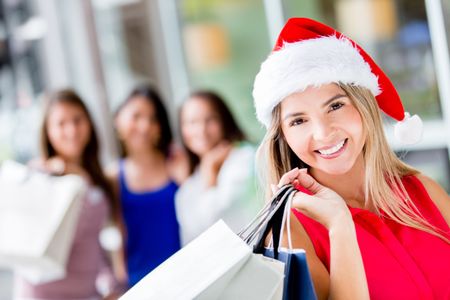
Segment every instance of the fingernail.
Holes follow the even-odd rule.
[[[308,169],[306,168],[301,168],[303,169],[298,170],[303,173],[307,173]]]

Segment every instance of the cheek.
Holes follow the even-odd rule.
[[[91,129],[90,125],[86,122],[86,123],[82,125],[80,129],[80,133],[82,137],[84,144],[83,146],[87,144],[91,138]]]
[[[366,139],[367,134],[362,122],[362,120],[359,114],[356,111],[351,114],[350,114],[346,117],[347,123],[349,126],[349,130],[353,136],[355,140],[355,142],[364,144]]]
[[[58,143],[63,137],[63,132],[61,129],[54,126],[48,126],[47,129],[48,138],[51,144]]]
[[[116,128],[117,132],[121,138],[125,138],[131,130],[133,126],[133,121],[125,116],[120,116],[116,121]]]
[[[288,130],[288,131],[283,133],[284,135],[285,140],[293,152],[301,159],[307,155],[308,151],[308,135],[304,132],[300,133],[297,131],[292,131]]]
[[[221,126],[218,122],[215,122],[211,124],[210,125],[208,128],[208,135],[211,139],[215,141],[219,141],[223,139],[223,132]]]

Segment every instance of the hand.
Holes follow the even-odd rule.
[[[78,164],[66,161],[60,157],[56,156],[49,159],[45,160],[40,159],[31,161],[29,164],[30,167],[55,175],[62,175],[73,174],[78,175],[82,177],[89,182],[91,182],[91,177],[83,167]]]
[[[202,157],[200,164],[200,171],[205,182],[206,186],[212,186],[216,185],[217,181],[217,177],[221,167],[225,160],[228,156],[232,149],[232,145],[228,142],[221,142]]]
[[[28,164],[28,166],[32,168],[37,170],[55,175],[63,175],[65,171],[66,167],[64,160],[58,157],[54,157],[46,160],[42,159],[37,159],[31,160]]]
[[[290,183],[295,185],[298,184],[310,191],[312,195],[301,192],[297,192],[294,196],[292,206],[296,209],[325,226],[328,230],[337,225],[341,225],[343,220],[347,221],[351,220],[351,215],[344,199],[332,190],[319,184],[313,177],[308,174],[306,169],[300,169],[296,168],[283,175],[277,187],[271,187],[274,189]]]

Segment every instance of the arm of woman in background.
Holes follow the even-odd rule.
[[[370,299],[364,267],[356,235],[355,227],[350,213],[343,199],[333,191],[321,185],[312,177],[306,173],[306,169],[300,170],[296,168],[285,174],[279,182],[279,186],[296,181],[314,194],[312,196],[299,192],[294,195],[293,206],[302,213],[324,225],[328,229],[330,244],[330,270],[329,279],[325,276],[323,263],[318,258],[312,245],[311,241],[300,222],[293,222],[293,248],[305,248],[308,254],[308,263],[318,296],[322,299]]]
[[[225,222],[234,230],[240,230],[253,216],[245,217],[250,213],[242,206],[246,205],[250,206],[254,200],[246,197],[245,192],[249,190],[249,185],[253,175],[254,169],[253,165],[254,157],[254,151],[253,147],[247,146],[232,149],[215,178],[216,185],[209,185],[203,181],[203,174],[195,174],[184,183],[178,191],[176,196],[177,214],[182,230],[185,225],[189,227],[189,231],[199,234],[218,220],[227,216],[237,222],[231,225],[230,218]]]
[[[232,150],[233,145],[228,142],[222,142],[208,152],[201,160],[199,168],[204,183],[207,188],[211,188],[217,186],[217,182],[220,170],[223,164],[229,155]]]

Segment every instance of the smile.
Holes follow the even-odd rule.
[[[345,139],[333,146],[326,149],[315,150],[315,152],[316,152],[322,155],[322,156],[329,157],[333,156],[339,153],[344,147],[345,146],[348,139]]]

